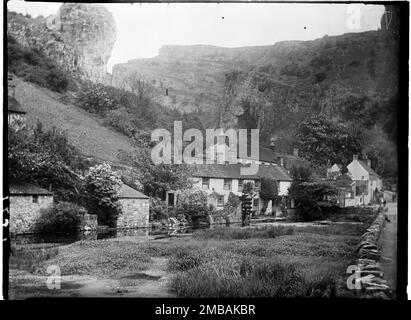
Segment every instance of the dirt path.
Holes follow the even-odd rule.
[[[387,206],[388,207],[387,218],[390,220],[386,222],[381,238],[381,256],[380,261],[382,269],[384,272],[384,279],[388,281],[388,284],[395,294],[396,287],[397,265],[397,203],[388,203]]]
[[[48,297],[52,296],[69,297],[173,297],[174,295],[168,291],[168,282],[172,274],[167,271],[168,258],[152,258],[152,261],[148,269],[133,273],[123,275],[118,279],[110,279],[98,278],[90,276],[82,276],[76,275],[62,276],[60,289],[51,290],[47,288],[47,276],[43,276],[35,275],[25,271],[11,270],[11,276],[15,284],[11,286],[11,299],[23,299],[33,297]]]

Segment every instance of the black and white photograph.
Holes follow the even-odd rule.
[[[153,316],[256,315],[253,298],[287,299],[406,300],[407,274],[408,160],[408,75],[409,7],[407,2],[137,2],[49,2],[11,0],[4,3],[3,21],[2,240],[2,298],[6,300],[107,298],[248,298],[246,304],[228,305],[172,306],[164,299],[151,312]]]

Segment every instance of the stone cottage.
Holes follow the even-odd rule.
[[[119,192],[119,201],[122,206],[122,212],[119,216],[117,220],[117,228],[126,228],[149,227],[149,197],[138,191],[124,184],[123,184]]]
[[[16,125],[21,126],[25,125],[26,115],[26,111],[16,99],[15,96],[15,88],[14,79],[12,75],[8,73],[8,95],[7,104],[8,122],[8,126],[12,126]],[[5,104],[3,107],[5,108]]]
[[[40,215],[41,210],[52,206],[53,202],[53,193],[47,190],[32,184],[24,183],[20,183],[16,184],[10,184],[9,189],[10,193],[10,233],[30,233],[34,231],[35,222]]]

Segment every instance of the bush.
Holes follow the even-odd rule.
[[[48,73],[47,76],[47,82],[50,88],[55,91],[60,92],[65,92],[67,89],[69,82],[67,78],[63,72],[54,66]]]
[[[160,221],[166,219],[170,218],[169,217],[174,215],[174,209],[171,215],[170,213],[171,213],[166,203],[163,201],[159,199],[154,197],[150,197],[149,217],[150,221]]]
[[[178,205],[177,209],[179,214],[183,214],[186,220],[195,225],[203,221],[203,222],[208,221],[208,217],[210,213],[209,208],[207,205],[207,195],[203,191],[199,191],[191,192],[185,194],[181,194]]]
[[[298,214],[301,219],[305,221],[309,221],[324,218],[323,213],[320,204],[326,197],[336,196],[337,191],[331,184],[324,182],[304,182],[294,181],[291,185],[289,189],[289,196],[295,200]]]
[[[110,110],[106,113],[104,121],[104,125],[112,127],[118,131],[130,137],[134,137],[137,132],[137,127],[131,122],[132,115],[128,113],[124,107],[114,110]]]
[[[45,209],[42,209],[41,214],[37,221],[35,223],[35,228],[37,232],[45,233],[73,231],[77,230],[80,226],[82,214],[83,216],[86,211],[85,209],[75,204],[67,202],[62,202],[53,205],[53,207]]]
[[[82,89],[79,96],[78,101],[80,107],[91,113],[104,114],[109,110],[113,110],[119,108],[118,103],[115,99],[111,94],[106,86],[99,84],[89,83],[83,84]]]
[[[83,200],[86,206],[89,211],[97,214],[99,225],[105,225],[109,227],[116,227],[118,215],[122,212],[122,207],[118,199],[118,193],[121,187],[122,182],[118,174],[112,170],[109,164],[104,163],[102,164],[91,167],[88,173],[85,177],[83,193]]]
[[[57,92],[65,92],[72,81],[72,79],[51,60],[38,50],[24,47],[18,43],[14,38],[8,36],[8,70],[23,78],[27,81],[32,82]]]

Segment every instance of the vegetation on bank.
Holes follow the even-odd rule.
[[[62,202],[58,203],[54,203],[52,207],[46,208],[41,210],[40,215],[36,220],[34,228],[36,232],[41,233],[70,232],[76,232],[80,226],[81,222],[81,217],[87,212],[84,208],[77,205],[73,203],[67,202]]]

